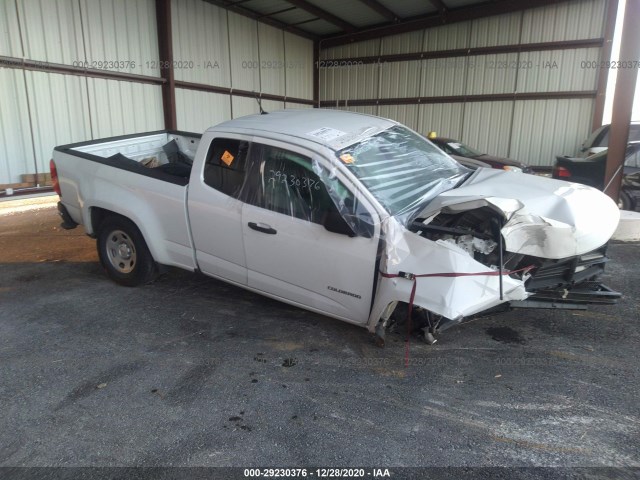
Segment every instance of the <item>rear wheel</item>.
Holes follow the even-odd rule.
[[[624,192],[626,191],[621,191],[620,194],[619,198],[618,203],[619,208],[623,210],[634,210],[634,205],[632,200],[628,193]]]
[[[134,223],[122,216],[109,216],[100,224],[98,233],[97,246],[100,261],[108,276],[117,283],[126,286],[136,286],[150,282],[158,275],[157,265],[152,256],[141,233]]]

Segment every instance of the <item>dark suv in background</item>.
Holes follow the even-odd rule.
[[[584,141],[575,157],[583,158],[602,152],[608,148],[609,134],[611,125],[607,124],[602,126],[596,130]],[[628,140],[630,142],[635,142],[640,141],[640,123],[631,123],[630,126]]]
[[[556,163],[553,169],[553,178],[584,184],[604,191],[605,172],[608,150],[606,149],[586,158],[574,157],[574,158],[560,156],[556,157]],[[640,142],[630,142],[626,149],[623,171],[622,187],[618,204],[621,209],[628,210],[635,210],[640,204]]]
[[[499,157],[483,153],[471,147],[453,139],[442,137],[438,137],[431,131],[427,136],[427,138],[446,153],[453,156],[463,157],[482,162],[496,169],[524,172],[525,173],[533,173],[532,169],[524,163],[519,161],[503,157]]]

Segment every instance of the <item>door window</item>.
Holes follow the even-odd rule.
[[[328,211],[336,209],[323,183],[313,170],[311,159],[303,155],[277,147],[253,143],[251,157],[252,170],[250,183],[251,187],[247,188],[243,200],[256,206],[286,215],[322,224]]]
[[[628,147],[626,154],[625,166],[627,167],[636,168],[640,167],[640,158],[639,160],[640,153],[640,149],[638,146]]]
[[[222,138],[215,138],[210,148],[204,169],[204,182],[213,188],[235,198],[239,197],[244,182],[245,176],[246,163],[249,147],[249,142],[243,140]]]

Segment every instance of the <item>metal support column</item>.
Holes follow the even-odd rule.
[[[640,0],[627,0],[622,31],[619,65],[613,103],[612,118],[609,140],[605,180],[605,191],[614,201],[618,202],[622,176],[622,171],[628,138],[638,69],[637,62],[640,57],[640,29],[637,24],[640,14]]]
[[[159,59],[161,76],[165,81],[162,86],[162,92],[163,106],[165,129],[172,130],[177,130],[176,100],[175,95],[175,83],[173,63],[172,36],[171,5],[171,0],[156,0],[156,15],[158,38]]]
[[[619,0],[608,0],[607,7],[604,30],[604,43],[601,48],[601,52],[600,61],[607,62],[610,60],[611,56],[616,19],[619,6]],[[609,69],[601,68],[598,74],[597,85],[597,93],[591,129],[592,132],[599,128],[602,124],[606,95],[607,86],[609,74]]]

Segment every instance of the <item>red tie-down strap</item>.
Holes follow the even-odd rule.
[[[521,272],[527,272],[534,268],[534,264],[529,266],[515,270],[503,270],[479,272],[449,272],[422,274],[414,274],[401,271],[395,274],[380,272],[383,278],[403,278],[412,281],[412,287],[408,306],[407,321],[407,333],[405,343],[405,367],[408,367],[409,355],[409,343],[411,328],[411,320],[413,304],[414,302],[418,278],[435,277],[450,277],[483,276],[490,276],[509,275]]]

